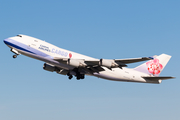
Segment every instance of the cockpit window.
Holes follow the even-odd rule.
[[[17,35],[19,37],[23,37],[21,35]]]

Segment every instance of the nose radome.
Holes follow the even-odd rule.
[[[6,45],[7,43],[7,39],[5,39],[3,40]]]
[[[7,38],[8,39],[5,39],[3,40],[6,45],[7,43],[7,46],[9,42],[10,44],[11,40]]]

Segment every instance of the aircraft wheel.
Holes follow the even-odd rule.
[[[85,77],[85,75],[84,74],[80,74],[76,76],[77,78],[77,80],[84,79]]]
[[[71,74],[69,77],[70,81],[73,77]]]
[[[77,80],[80,80],[81,78],[79,74],[77,77]]]
[[[13,58],[16,58],[17,56],[18,55],[13,55]]]
[[[80,77],[82,78],[80,79],[83,79],[85,78],[85,75],[83,74],[82,73]]]

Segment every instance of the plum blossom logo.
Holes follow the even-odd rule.
[[[153,74],[159,74],[163,68],[162,64],[160,64],[158,59],[153,59],[155,60],[152,60],[146,63],[147,67],[148,67],[148,71]]]

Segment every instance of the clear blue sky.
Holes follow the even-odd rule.
[[[130,0],[126,1],[114,0],[93,0],[89,1],[81,0],[18,0],[14,1],[10,0],[0,0],[0,37],[1,41],[0,48],[1,59],[0,78],[0,120],[133,120],[179,120],[180,102],[180,76],[179,72],[180,48],[180,1],[176,0]],[[160,85],[138,83],[118,82],[110,81],[87,76],[85,80],[76,81],[76,79],[68,80],[67,76],[58,75],[58,74],[45,71],[42,68],[44,63],[21,55],[17,59],[13,59],[9,48],[2,42],[5,38],[17,35],[18,34],[25,34],[47,41],[60,47],[66,49],[97,58],[110,58],[115,59],[141,57],[164,53],[172,55],[172,58],[163,71],[161,76],[174,76],[178,78],[164,81]],[[129,67],[134,67],[140,64],[129,65]]]

